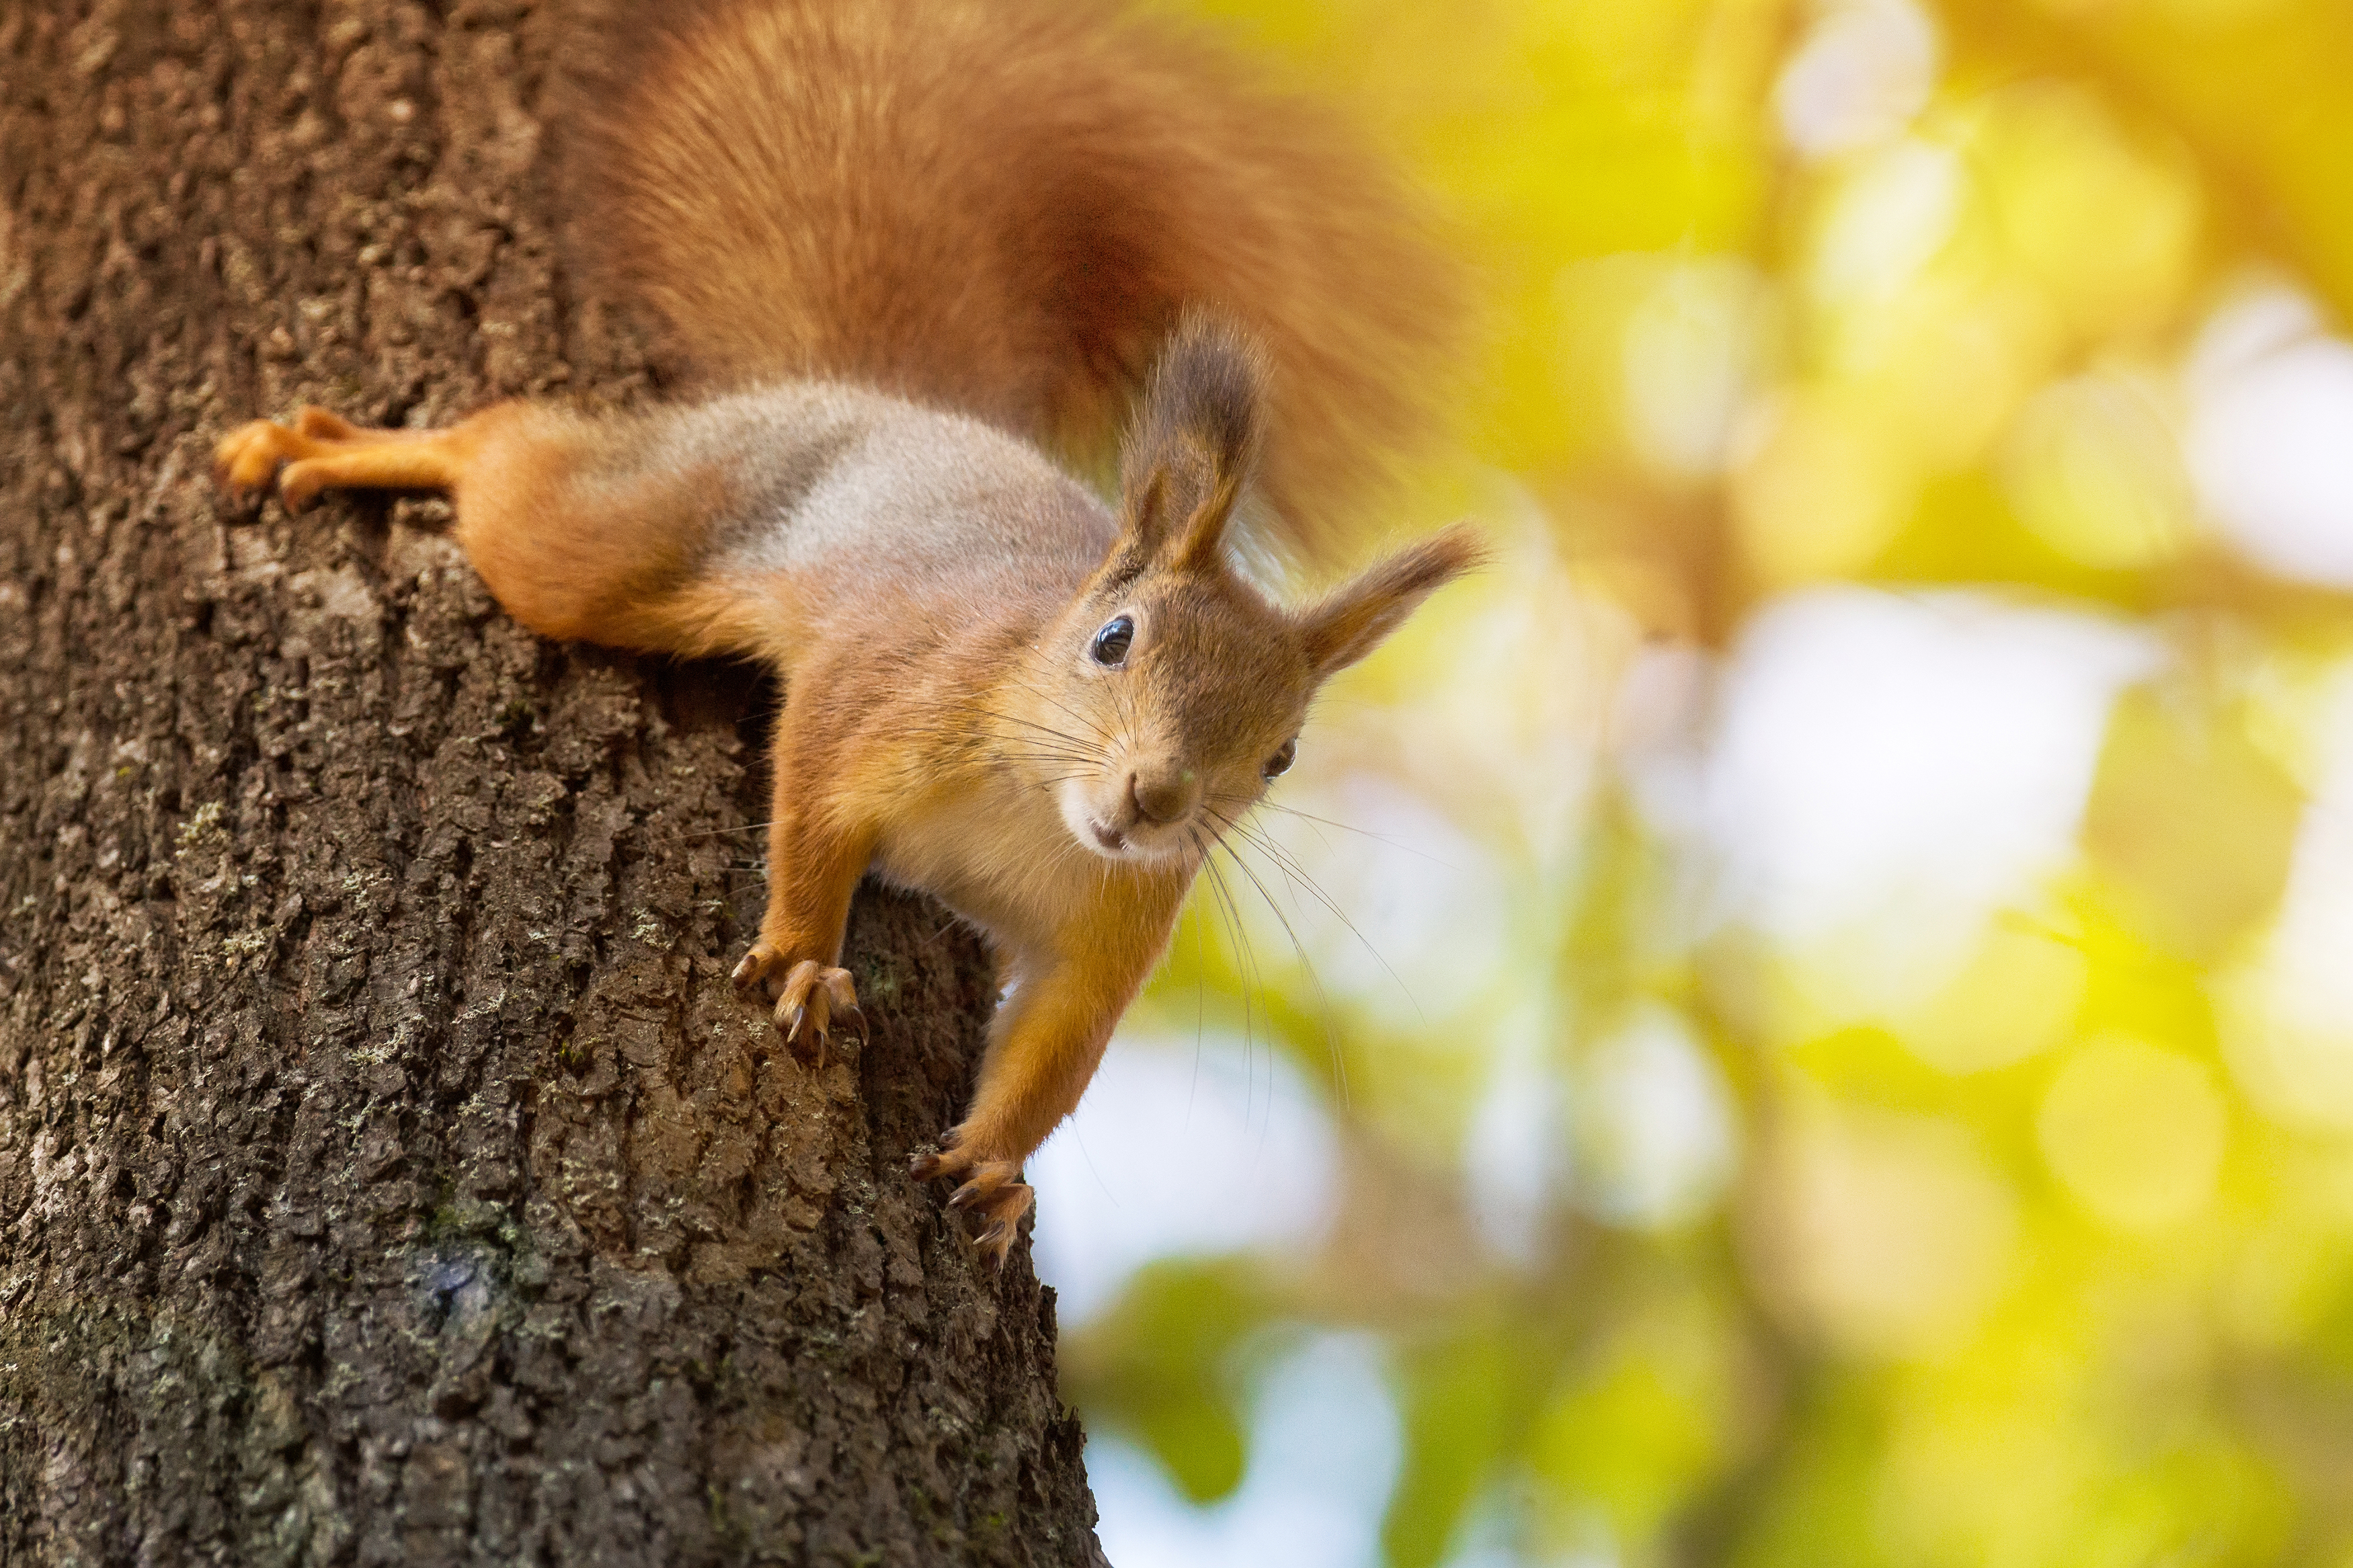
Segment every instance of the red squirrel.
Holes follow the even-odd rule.
[[[362,429],[320,408],[234,430],[216,447],[221,482],[301,508],[331,488],[446,491],[461,548],[505,610],[538,634],[648,651],[758,657],[781,673],[765,918],[734,979],[764,991],[796,1056],[821,1065],[831,1031],[859,1006],[840,953],[849,903],[863,874],[930,894],[987,934],[1007,983],[968,1111],[915,1171],[962,1179],[950,1202],[980,1215],[979,1245],[1001,1265],[1032,1199],[1021,1165],[1077,1103],[1116,1024],[1166,948],[1188,887],[1212,847],[1287,767],[1314,692],[1479,555],[1462,526],[1401,552],[1301,608],[1276,605],[1234,568],[1229,525],[1253,488],[1266,532],[1306,554],[1425,400],[1420,374],[1451,311],[1452,281],[1394,184],[1313,110],[1241,83],[1229,63],[1152,23],[1068,0],[926,5],[913,0],[732,0],[649,20],[575,132],[570,167],[592,269],[648,300],[711,384],[700,400],[616,415],[507,401],[444,429]],[[1113,505],[1045,453],[1084,466],[1129,405]]]

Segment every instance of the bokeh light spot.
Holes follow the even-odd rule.
[[[2209,1069],[2190,1058],[2126,1037],[2108,1035],[2071,1053],[2046,1091],[2036,1124],[2040,1145],[2052,1171],[2084,1205],[2108,1224],[2132,1230],[2151,1230],[2180,1223],[2211,1202],[2224,1151],[2228,1117]]]
[[[2018,1225],[2012,1194],[1959,1129],[1943,1121],[1815,1107],[1796,1118],[1771,1160],[1775,1203],[1767,1225],[1767,1250],[1782,1301],[1800,1323],[1852,1352],[1892,1355],[1926,1354],[1948,1346],[1971,1327],[2006,1277]]]
[[[2147,390],[2114,376],[2084,376],[2064,381],[2041,392],[2021,411],[2002,455],[2001,476],[2008,499],[2027,529],[2063,555],[2089,567],[2115,570],[2147,567],[2178,553],[2189,536],[2189,493],[2174,440]]]

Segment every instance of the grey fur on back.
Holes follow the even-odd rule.
[[[1009,568],[1057,580],[1081,580],[1105,554],[1117,534],[1117,520],[1104,504],[1029,445],[980,421],[848,384],[787,380],[665,412],[654,435],[658,460],[682,472],[706,466],[727,472],[739,490],[735,510],[715,521],[710,544],[712,569],[724,574],[781,573],[806,578],[846,559],[887,563],[896,575],[954,584]]]

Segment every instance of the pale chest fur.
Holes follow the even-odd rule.
[[[981,929],[1012,955],[1039,954],[1055,946],[1058,933],[1078,913],[1106,896],[1119,897],[1125,872],[1076,844],[1058,816],[1050,794],[1002,773],[992,773],[959,787],[937,787],[904,799],[883,826],[872,868],[894,885],[928,893]]]

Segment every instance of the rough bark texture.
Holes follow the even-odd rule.
[[[797,1068],[724,981],[759,910],[757,679],[539,642],[502,617],[422,504],[338,500],[302,518],[231,507],[209,486],[208,444],[232,422],[315,400],[369,421],[443,420],[510,393],[646,394],[633,334],[567,292],[547,189],[544,109],[588,30],[569,5],[368,0],[0,5],[0,1563],[1099,1562],[1076,1426],[1054,1396],[1052,1305],[1021,1253],[999,1279],[904,1164],[958,1110],[990,994],[980,952],[928,906],[868,894],[852,923],[849,959],[875,1026],[871,1046],[818,1075]]]

